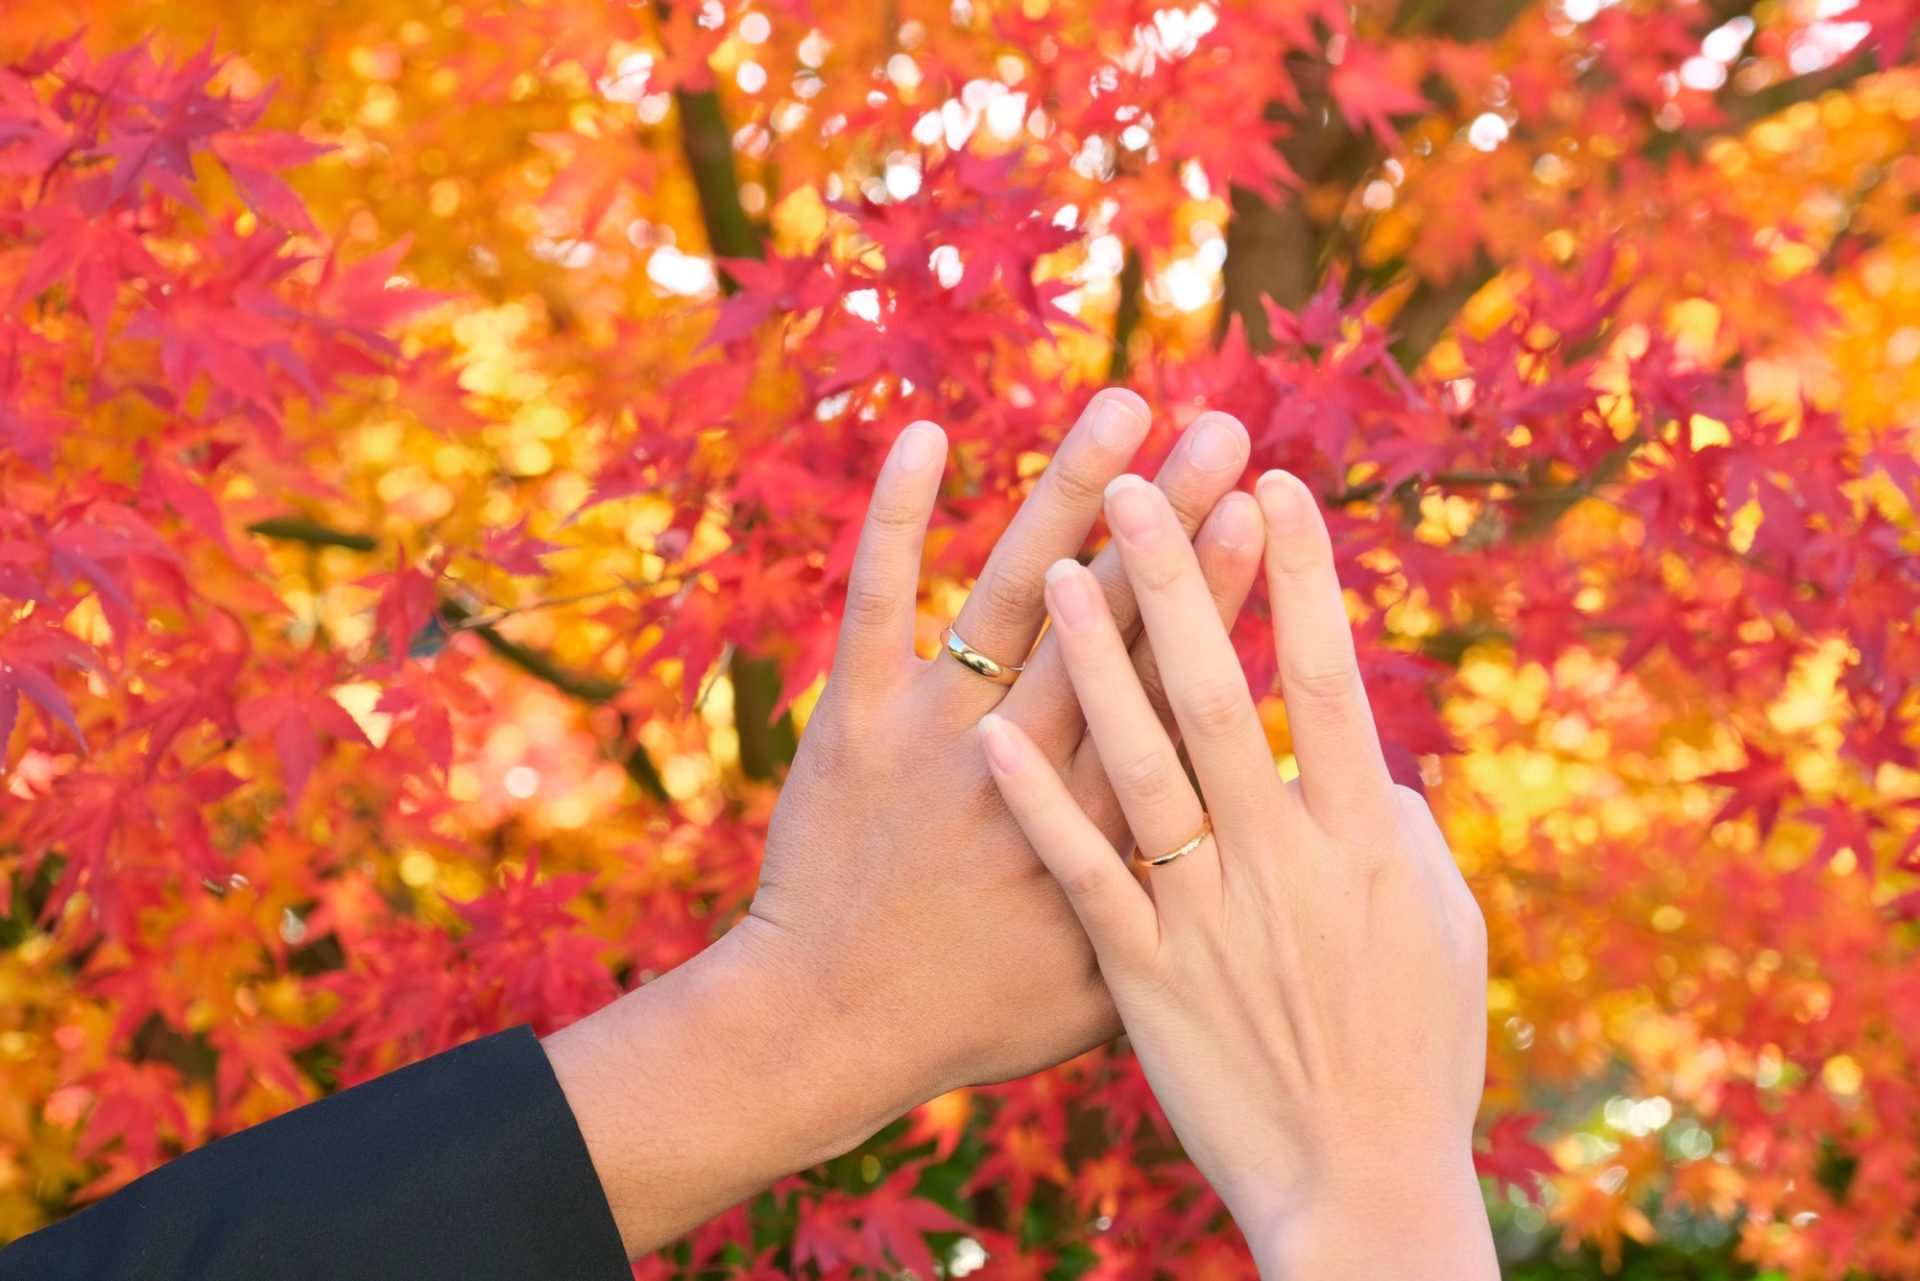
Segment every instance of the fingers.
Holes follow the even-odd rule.
[[[1255,490],[1267,523],[1266,563],[1281,684],[1307,809],[1317,823],[1331,834],[1360,838],[1378,831],[1381,816],[1391,813],[1392,784],[1358,668],[1349,621],[1333,561],[1330,537],[1314,498],[1299,479],[1281,470],[1263,474]]]
[[[1261,512],[1256,500],[1250,495],[1234,491],[1221,500],[1194,540],[1194,551],[1223,627],[1230,633],[1261,569],[1264,535]],[[1135,639],[1131,650],[1135,669],[1151,703],[1170,733],[1178,729],[1165,695],[1164,681],[1151,645],[1145,637]]]
[[[1237,484],[1247,461],[1250,446],[1246,429],[1235,417],[1214,410],[1198,417],[1156,482],[1177,515],[1184,533],[1190,538],[1220,499]],[[1141,625],[1139,606],[1117,548],[1107,547],[1091,567],[1107,592],[1111,612],[1122,635],[1131,639]]]
[[[1118,853],[1073,801],[1052,765],[1017,726],[1002,716],[989,714],[981,720],[982,745],[992,776],[1028,841],[1062,887],[1091,942],[1107,979],[1140,967],[1157,946],[1158,926],[1154,905]]]
[[[1146,634],[1158,657],[1169,703],[1218,828],[1228,835],[1264,836],[1283,807],[1289,805],[1236,654],[1220,621],[1192,549],[1162,494],[1137,478],[1122,476],[1108,487],[1107,515],[1142,614]]]
[[[1246,431],[1236,419],[1219,412],[1202,413],[1176,445],[1156,478],[1189,537],[1238,482],[1250,450]],[[1041,748],[1059,760],[1081,740],[1084,721],[1065,672],[1063,657],[1052,637],[1043,637],[1021,678],[1000,710],[1020,721]],[[1121,634],[1131,640],[1138,632],[1138,607],[1115,545],[1111,544],[1093,559],[1090,569],[1102,587]]]
[[[1141,855],[1150,859],[1181,847],[1202,829],[1205,814],[1168,735],[1134,672],[1133,662],[1090,572],[1073,561],[1060,561],[1047,575],[1047,603],[1074,688],[1086,712],[1090,734]],[[1217,902],[1219,868],[1214,844],[1210,842],[1154,872],[1157,900],[1165,888],[1190,901]]]
[[[944,470],[947,442],[941,427],[924,421],[911,424],[895,441],[876,483],[849,575],[844,613],[834,661],[835,680],[849,687],[881,688],[907,671],[913,656],[913,636],[924,538]]]
[[[1234,492],[1222,499],[1194,539],[1194,550],[1222,625],[1231,630],[1260,571],[1264,531],[1259,506],[1250,494]],[[1109,783],[1100,752],[1091,737],[1083,737],[1072,753],[1071,772],[1066,774],[1073,792],[1091,818],[1113,837],[1126,832],[1124,816]],[[1147,638],[1138,637],[1130,648],[1134,670],[1165,731],[1177,740],[1177,725],[1167,701],[1158,661]]]
[[[1111,387],[1094,396],[990,556],[953,625],[954,634],[976,650],[1009,667],[1024,662],[1040,629],[1042,580],[1046,567],[1057,559],[1077,553],[1099,513],[1102,490],[1111,479],[1125,470],[1147,431],[1150,419],[1144,402],[1131,391]],[[986,704],[1000,700],[1004,691],[949,661],[938,666],[942,678],[979,690]]]

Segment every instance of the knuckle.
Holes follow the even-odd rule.
[[[1351,798],[1343,802],[1339,823],[1327,832],[1343,851],[1346,862],[1372,876],[1399,872],[1420,865],[1423,858],[1407,825],[1404,812],[1397,802]]]
[[[1447,896],[1454,901],[1448,903],[1447,920],[1461,956],[1484,969],[1489,947],[1489,936],[1485,918],[1474,896],[1461,885],[1459,894]]]
[[[1304,547],[1289,542],[1286,546],[1269,542],[1267,554],[1272,569],[1289,581],[1289,587],[1296,589],[1309,585],[1322,567],[1322,558],[1316,548]]]
[[[1411,861],[1419,858],[1419,837],[1410,822],[1416,817],[1408,804],[1396,795],[1387,804],[1367,804],[1364,820],[1357,829],[1363,833],[1362,842],[1368,852],[1383,861]]]
[[[1196,683],[1180,692],[1178,705],[1191,732],[1196,736],[1217,739],[1235,730],[1242,724],[1250,702],[1245,684],[1228,679],[1214,678]]]
[[[1428,803],[1424,795],[1416,789],[1403,784],[1396,783],[1390,786],[1394,805],[1401,814],[1414,819],[1424,819],[1430,812]]]
[[[869,529],[892,539],[917,534],[922,529],[925,519],[919,507],[910,503],[890,501],[877,501],[870,506],[866,522]]]
[[[1172,588],[1181,578],[1184,566],[1178,557],[1156,549],[1141,555],[1127,565],[1128,576],[1138,592],[1163,592]]]
[[[1071,898],[1084,903],[1101,899],[1110,885],[1110,870],[1094,859],[1084,859],[1060,870],[1057,877],[1063,891]]]
[[[896,594],[865,578],[856,576],[848,582],[842,619],[857,626],[872,626],[890,622],[897,612],[899,603]]]
[[[1323,536],[1285,539],[1268,542],[1267,551],[1271,567],[1294,582],[1295,586],[1313,590],[1337,590],[1337,586],[1327,589],[1324,580],[1334,575],[1331,542]]]
[[[1044,499],[1049,506],[1063,506],[1078,510],[1085,509],[1097,510],[1103,501],[1106,479],[1086,460],[1070,457],[1057,459],[1047,472]]]
[[[1355,704],[1359,683],[1357,671],[1351,664],[1329,657],[1297,658],[1286,665],[1283,677],[1284,696],[1289,703],[1300,704],[1295,710],[1322,717],[1346,716]]]
[[[1111,775],[1116,794],[1141,806],[1150,807],[1174,800],[1178,795],[1175,766],[1164,754],[1151,752],[1135,752],[1124,757],[1114,765]],[[1184,775],[1179,775],[1179,782],[1185,783]]]
[[[830,702],[824,698],[800,740],[793,767],[795,771],[805,776],[828,778],[850,773],[864,755],[864,747],[840,710],[840,701],[838,696]]]
[[[1044,577],[1047,566],[1024,556],[1012,556],[1004,566],[995,566],[994,573],[984,585],[978,584],[968,599],[969,606],[977,599],[981,617],[979,624],[969,618],[969,629],[978,628],[982,633],[1026,629],[1044,608]],[[1025,657],[993,654],[1000,662],[1019,662]]]
[[[1488,929],[1483,910],[1470,892],[1462,895],[1464,902],[1461,914],[1469,945],[1474,953],[1485,955],[1488,945]]]
[[[1402,850],[1393,833],[1393,824],[1389,821],[1384,823],[1361,824],[1356,831],[1342,842],[1347,851],[1345,860],[1360,877],[1371,883],[1406,874],[1410,861],[1409,852]]]

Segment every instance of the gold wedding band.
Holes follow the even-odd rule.
[[[1009,665],[1000,663],[970,646],[955,633],[952,625],[947,625],[940,635],[945,652],[970,671],[1004,687],[1012,685],[1024,669],[1025,664]]]
[[[1149,858],[1136,854],[1135,861],[1142,866],[1149,868],[1158,868],[1171,863],[1193,852],[1205,841],[1212,831],[1211,815],[1203,814],[1202,824],[1197,832],[1188,840],[1172,850],[1160,855]]]

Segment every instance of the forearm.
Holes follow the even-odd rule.
[[[757,932],[766,927],[751,919],[699,957],[545,1041],[554,1070],[580,1127],[630,1258],[660,1247],[787,1175],[849,1150],[937,1089],[922,1074],[904,1069],[871,1030],[849,1027],[803,976],[775,964]]]
[[[1499,1271],[1482,1194],[1468,1156],[1458,1169],[1427,1179],[1391,1178],[1374,1187],[1348,1190],[1267,1221],[1247,1225],[1247,1232],[1263,1281],[1307,1281],[1337,1277],[1347,1281],[1393,1281],[1405,1277],[1443,1277],[1453,1281],[1498,1281]]]

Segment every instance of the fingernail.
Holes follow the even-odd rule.
[[[979,722],[983,747],[991,765],[1000,772],[1009,774],[1017,771],[1020,757],[1018,746],[1006,728],[1002,717],[994,713],[989,713]]]
[[[1143,435],[1149,422],[1130,398],[1117,395],[1102,394],[1095,399],[1091,408],[1092,418],[1091,429],[1095,440],[1104,446],[1117,447],[1135,444]]]
[[[1097,618],[1090,577],[1074,560],[1061,560],[1051,566],[1045,576],[1047,601],[1057,624],[1076,631],[1092,623]]]
[[[1262,476],[1256,487],[1256,494],[1272,532],[1283,534],[1296,530],[1304,521],[1306,496],[1304,484],[1291,474],[1281,470],[1271,470]]]
[[[1259,522],[1245,496],[1235,492],[1222,500],[1213,517],[1215,538],[1223,546],[1230,549],[1244,548],[1254,542],[1259,534]]]
[[[942,451],[943,436],[938,428],[926,423],[916,423],[908,428],[899,438],[895,448],[897,462],[901,470],[910,472],[920,470],[931,464]]]
[[[1221,471],[1240,464],[1246,455],[1246,433],[1237,421],[1223,414],[1208,414],[1202,416],[1194,428],[1194,435],[1189,452],[1189,460],[1198,469],[1211,472]]]
[[[1151,486],[1134,474],[1125,474],[1115,479],[1106,489],[1106,505],[1109,521],[1120,536],[1132,542],[1145,542],[1160,530],[1160,509],[1149,492]]]

